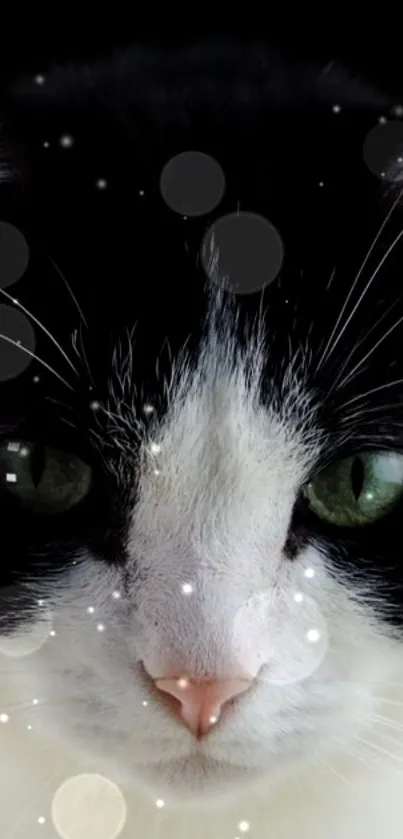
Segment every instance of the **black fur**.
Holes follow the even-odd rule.
[[[0,104],[3,122],[2,149],[13,179],[0,185],[0,217],[22,229],[31,249],[29,267],[17,285],[6,289],[50,329],[69,351],[73,331],[80,328],[93,383],[82,358],[74,357],[82,376],[77,380],[49,340],[37,331],[37,354],[69,380],[72,392],[34,361],[22,376],[0,385],[0,431],[5,439],[19,437],[76,452],[93,464],[97,477],[93,491],[82,505],[60,518],[38,519],[23,512],[6,492],[1,500],[0,629],[7,629],[25,616],[29,595],[19,585],[33,576],[62,572],[79,545],[90,544],[107,562],[124,561],[122,504],[126,490],[106,468],[90,433],[101,430],[89,402],[107,399],[113,347],[121,340],[124,361],[126,334],[136,323],[132,399],[154,401],[161,416],[166,408],[161,382],[186,341],[190,355],[197,353],[206,311],[205,278],[199,256],[204,231],[215,218],[240,208],[263,214],[279,229],[285,246],[285,260],[280,279],[260,294],[239,298],[241,342],[244,324],[264,306],[270,353],[262,396],[266,400],[274,384],[280,399],[284,361],[309,343],[308,387],[319,398],[324,444],[318,469],[335,457],[375,448],[403,450],[402,415],[403,384],[378,391],[388,381],[403,379],[402,324],[385,335],[403,314],[401,272],[402,248],[395,247],[327,364],[317,370],[317,363],[361,263],[396,195],[367,170],[362,153],[364,139],[382,114],[394,120],[395,86],[377,88],[335,61],[309,63],[302,55],[295,60],[261,42],[205,41],[179,48],[127,47],[88,64],[38,68],[47,81],[37,86],[33,76],[4,75]],[[384,598],[385,614],[403,628],[403,574],[400,546],[400,509],[376,525],[347,533],[322,526],[298,503],[289,539],[290,557],[302,540],[314,539],[331,546],[336,565],[375,579],[374,587]],[[227,179],[223,202],[207,217],[183,219],[166,206],[159,191],[160,170],[173,155],[191,149],[205,151],[220,163]],[[398,206],[357,286],[349,312],[401,225],[403,210]],[[360,352],[349,360],[345,374],[381,340],[357,376],[340,391],[330,391],[343,364],[361,338]],[[355,404],[356,416],[347,424],[346,402],[372,389],[376,392]],[[89,325],[85,330],[60,273],[67,279]],[[108,440],[108,459],[120,458],[117,428]],[[61,148],[59,138],[66,134],[75,138],[72,148]],[[98,178],[107,179],[107,190],[96,189]],[[329,289],[328,282],[334,266],[338,268]],[[68,402],[66,410],[50,399]]]

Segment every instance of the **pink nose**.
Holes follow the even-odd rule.
[[[155,685],[159,691],[169,695],[170,699],[168,705],[170,709],[195,736],[200,738],[209,732],[219,719],[223,705],[250,688],[253,680],[241,679],[215,680],[193,680],[187,677],[177,678],[162,678],[154,680]]]

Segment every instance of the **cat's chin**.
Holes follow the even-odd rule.
[[[144,766],[141,773],[142,781],[152,786],[155,792],[167,795],[174,799],[179,797],[182,803],[184,799],[190,802],[201,797],[221,798],[229,796],[254,783],[262,776],[262,770],[248,768],[229,763],[225,761],[218,761],[202,755],[191,755],[193,756],[178,758]]]

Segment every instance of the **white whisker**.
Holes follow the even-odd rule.
[[[341,752],[358,761],[364,765],[367,769],[375,770],[378,768],[376,763],[371,763],[368,761],[368,757],[358,753],[355,748],[353,751],[347,747],[344,741],[339,738],[334,738],[334,742],[338,744]],[[354,739],[356,743],[362,742],[357,738]]]
[[[81,356],[84,362],[85,367],[87,371],[88,376],[93,386],[95,386],[95,384],[91,371],[86,354],[83,340],[82,329],[82,324],[80,324],[79,332],[81,352]]]
[[[375,714],[370,715],[370,719],[377,725],[381,725],[390,728],[399,732],[403,732],[403,723],[399,723],[391,719],[380,714]]]
[[[348,304],[364,269],[384,229],[393,213],[403,194],[403,189],[397,197],[379,229],[353,282],[334,327],[317,366],[318,371],[326,359],[326,358],[332,354],[347,326],[361,302],[363,298],[385,260],[403,233],[402,231],[389,249],[366,285],[358,301],[346,323],[334,342],[332,342],[346,310]]]
[[[393,737],[389,734],[387,734],[377,729],[376,732],[376,736],[381,738],[381,739],[394,745],[399,745],[401,749],[403,744],[402,744],[400,739],[398,740],[395,735],[395,737]],[[396,729],[397,734],[401,734],[401,731],[398,729]]]
[[[72,334],[71,339],[72,346],[74,351],[79,358],[80,358],[80,354],[78,349],[77,346],[77,339],[78,331],[79,330],[75,329]]]
[[[361,737],[357,738],[359,742],[378,753],[384,756],[403,763],[403,755],[397,755],[382,747],[375,743],[371,742],[371,741]]]
[[[388,404],[378,404],[374,406],[369,407],[365,404],[359,407],[357,411],[349,413],[342,417],[340,421],[340,425],[345,425],[355,420],[360,419],[367,419],[370,414],[379,412],[380,410],[383,414],[389,410],[394,411],[399,403],[390,403]]]
[[[65,285],[74,303],[82,321],[88,330],[88,324],[80,306],[70,286],[62,272],[58,266],[47,251],[43,250],[45,255],[56,271],[58,275]]]
[[[75,424],[63,417],[59,417],[60,421],[65,423],[67,425],[75,429],[76,427],[77,429],[77,425]]]
[[[351,351],[345,360],[338,373],[328,393],[330,393],[336,389],[344,371],[347,367],[350,361],[361,345],[368,340],[370,336],[381,324],[395,307],[396,305],[396,300],[391,305],[374,324],[369,331],[367,331],[361,339],[355,343]]]
[[[338,772],[332,764],[327,761],[323,760],[319,763],[327,769],[345,784],[347,785],[349,789],[358,794],[359,791],[357,789],[345,776]]]
[[[336,273],[336,267],[334,266],[330,275],[330,277],[326,287],[326,291],[329,291]]]
[[[356,372],[371,356],[377,349],[389,336],[403,321],[403,315],[382,336],[367,354],[357,364],[349,374],[340,384],[338,390],[342,389],[349,382]],[[402,233],[403,236],[403,230]]]
[[[17,306],[26,314],[30,317],[30,318],[43,332],[50,339],[67,362],[76,375],[79,376],[78,372],[70,359],[59,343],[41,321],[40,321],[28,310],[17,300],[10,295],[3,289],[0,288],[0,292],[10,300],[13,304]]]
[[[63,402],[60,400],[47,396],[45,398],[46,400],[58,405],[68,410],[73,410],[73,406],[72,406],[67,403]]]
[[[59,374],[49,365],[34,353],[22,345],[5,335],[0,332],[0,338],[11,344],[29,355],[37,361],[63,383],[66,387],[74,392],[74,388]]]
[[[347,406],[356,402],[364,399],[365,397],[373,395],[373,394],[397,385],[403,384],[403,378],[391,381],[356,396],[350,399],[343,403],[343,411]]]
[[[387,697],[377,697],[378,701],[380,701],[384,704],[387,704],[392,706],[395,707],[403,708],[403,701],[397,700],[393,700]],[[399,688],[403,686],[400,685],[392,685]]]

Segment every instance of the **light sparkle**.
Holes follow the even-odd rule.
[[[316,629],[312,629],[308,631],[307,636],[308,641],[315,643],[319,640],[321,636],[319,631]]]
[[[70,135],[62,135],[59,141],[61,147],[64,148],[70,148],[74,145],[74,140],[72,136]]]

